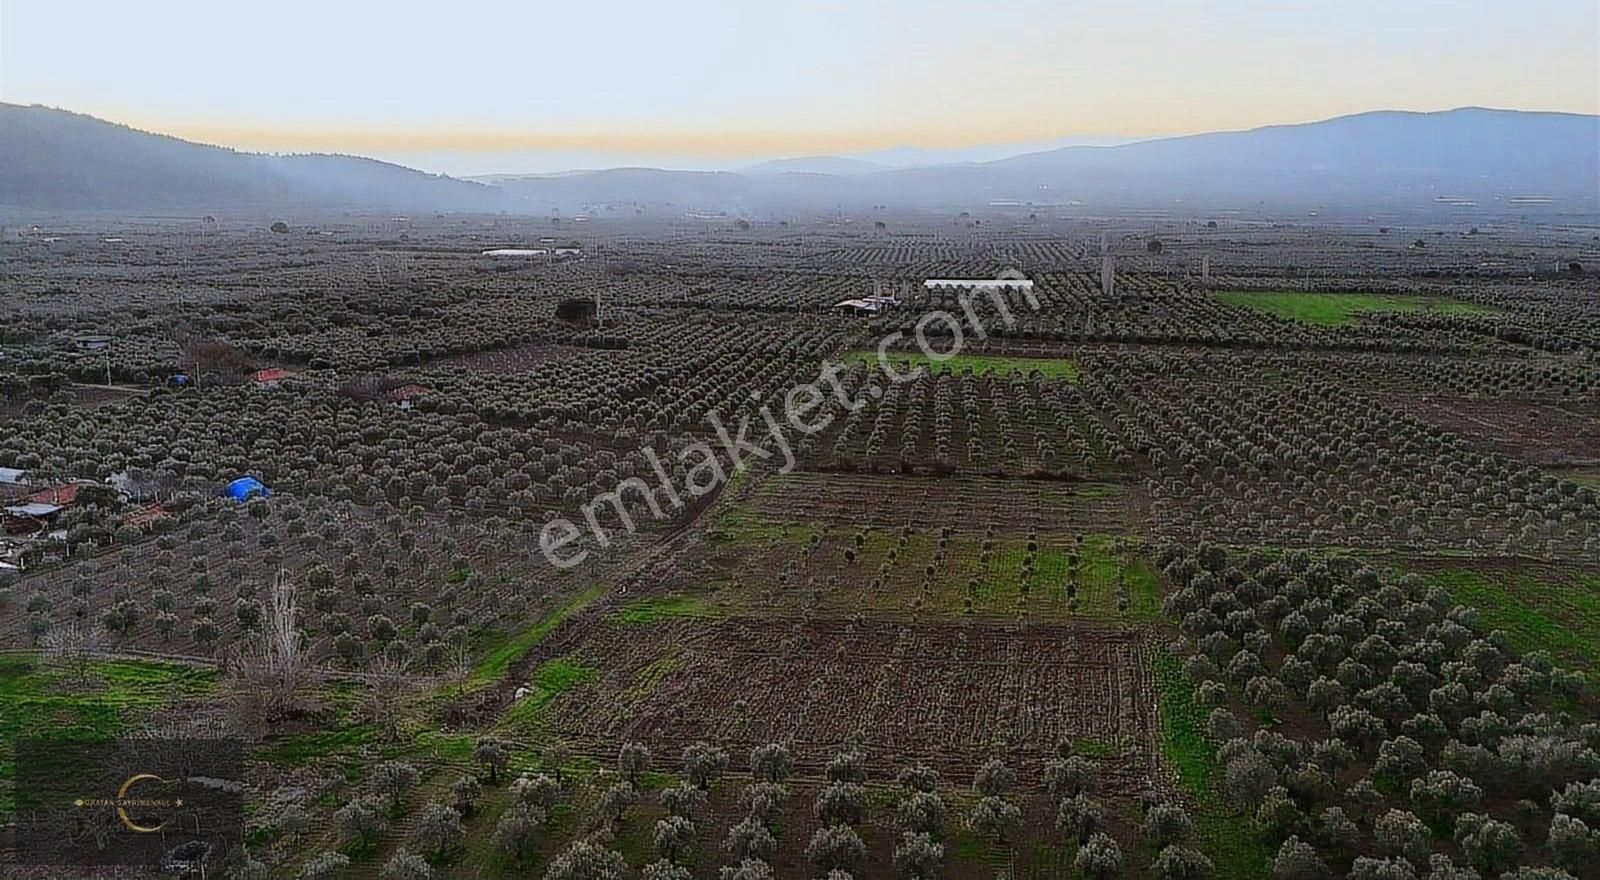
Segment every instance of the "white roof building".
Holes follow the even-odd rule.
[[[549,250],[542,248],[498,248],[481,251],[481,255],[495,257],[528,257],[546,255]]]
[[[6,513],[18,517],[31,517],[35,518],[51,516],[63,509],[60,505],[40,502],[30,502],[25,504],[3,508]]]
[[[867,314],[876,314],[888,305],[877,298],[866,298],[864,299],[849,299],[841,301],[835,304],[834,309],[848,309]]]

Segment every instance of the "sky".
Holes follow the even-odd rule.
[[[1593,0],[1410,0],[1120,0],[847,0],[693,0],[630,2],[277,0],[261,3],[174,0],[0,0],[0,100],[55,106],[205,142],[264,151],[331,151],[370,155],[451,174],[531,172],[637,164],[692,168],[733,167],[776,156],[872,153],[898,147],[958,151],[984,145],[1093,142],[1314,120],[1374,109],[1438,110],[1464,105],[1600,113],[1600,4]]]

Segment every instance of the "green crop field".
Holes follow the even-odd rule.
[[[1499,571],[1481,571],[1464,568],[1428,574],[1428,581],[1447,590],[1454,601],[1476,609],[1481,627],[1487,630],[1504,629],[1516,651],[1545,650],[1565,663],[1600,672],[1600,577],[1580,575],[1558,578]]]
[[[1227,304],[1254,309],[1277,317],[1313,325],[1336,326],[1356,323],[1362,313],[1383,312],[1427,312],[1441,314],[1487,314],[1495,310],[1477,304],[1445,298],[1352,293],[1246,292],[1222,292],[1216,298]]]

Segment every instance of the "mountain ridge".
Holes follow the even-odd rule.
[[[1528,197],[1548,198],[1560,213],[1600,214],[1600,115],[1467,107],[1441,111],[1374,110],[1321,120],[1135,141],[1108,146],[1075,145],[982,162],[895,167],[844,157],[799,157],[760,163],[735,171],[676,171],[643,166],[547,174],[500,174],[458,179],[366,157],[330,153],[266,154],[192,142],[53,108],[0,103],[0,204],[24,208],[99,209],[198,206],[538,212],[623,204],[773,216],[789,211],[870,208],[922,209],[1067,205],[1092,210],[1150,209],[1185,204],[1221,208],[1447,211],[1527,210]]]
[[[199,143],[57,108],[0,103],[0,205],[70,210],[144,209],[166,207],[231,208],[354,207],[419,209],[445,207],[456,210],[493,210],[503,206],[505,194],[484,186],[367,157],[330,153],[269,154],[247,152],[224,146]]]

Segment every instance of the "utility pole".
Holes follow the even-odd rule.
[[[1114,258],[1110,252],[1106,233],[1102,232],[1100,245],[1101,261],[1101,280],[1103,296],[1108,299],[1112,298],[1114,294],[1115,278]]]

